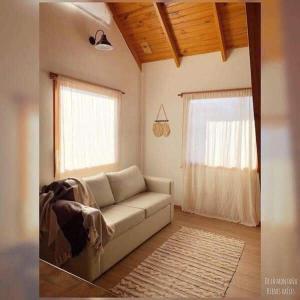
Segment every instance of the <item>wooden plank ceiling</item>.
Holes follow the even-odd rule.
[[[152,2],[126,3],[108,3],[113,15],[114,19],[122,34],[128,46],[140,67],[142,63],[172,58],[179,67],[181,57],[198,54],[219,51],[221,52],[223,61],[227,59],[229,49],[249,46],[248,45],[246,12],[244,3],[214,3],[180,2],[158,3]]]

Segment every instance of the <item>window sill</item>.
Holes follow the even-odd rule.
[[[58,174],[55,175],[55,179],[61,179],[71,177],[80,177],[78,178],[90,176],[105,172],[111,172],[115,171],[119,169],[119,163],[113,163],[115,164],[110,164],[92,167],[74,170],[69,170],[62,173]]]

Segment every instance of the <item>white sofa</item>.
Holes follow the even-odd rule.
[[[79,255],[68,260],[62,267],[68,271],[90,281],[94,281],[98,277],[150,237],[172,221],[173,216],[172,189],[172,181],[169,179],[143,176],[135,165],[119,172],[115,172],[84,178],[93,193],[107,223],[114,226],[115,232],[113,239],[104,247],[104,251],[101,255],[96,252],[94,248],[88,245]],[[53,263],[53,258],[52,251],[47,247],[46,236],[40,242],[40,254],[41,258]]]

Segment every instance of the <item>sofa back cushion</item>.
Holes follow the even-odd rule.
[[[100,208],[110,205],[114,204],[115,202],[113,194],[107,177],[105,174],[99,174],[97,175],[83,178],[83,179],[87,184],[94,196],[96,201]]]
[[[120,202],[129,198],[137,194],[146,190],[146,185],[143,176],[137,166],[132,166],[128,168],[118,172],[112,172],[106,174],[109,180],[110,185],[116,202]]]

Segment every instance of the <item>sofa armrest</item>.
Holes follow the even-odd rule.
[[[173,182],[171,179],[155,177],[148,176],[144,176],[145,181],[147,188],[148,191],[153,192],[168,194],[172,195],[173,189],[172,190]]]

